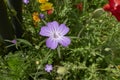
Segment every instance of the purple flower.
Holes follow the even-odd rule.
[[[42,20],[43,19],[45,18],[45,15],[41,13],[39,16]]]
[[[48,64],[45,66],[45,71],[47,72],[51,72],[53,69],[52,65]]]
[[[67,47],[70,43],[71,41],[69,37],[65,36],[63,35],[65,35],[69,32],[69,28],[64,24],[60,24],[60,26],[57,21],[55,21],[47,23],[47,25],[42,27],[39,34],[43,36],[49,37],[46,41],[46,46],[49,48],[53,49],[57,48],[58,44],[62,44],[60,45]]]
[[[29,0],[23,0],[23,3],[28,4],[29,2]]]
[[[11,43],[16,44],[17,42],[15,39],[11,41]]]

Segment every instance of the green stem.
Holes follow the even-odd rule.
[[[45,25],[47,24],[47,23],[43,18],[42,20]]]
[[[40,47],[46,40],[46,39],[42,41],[41,41],[38,46]]]
[[[81,30],[79,32],[77,37],[79,38],[85,27],[84,25]]]
[[[64,20],[66,21],[63,22],[65,25],[68,20],[68,18]]]
[[[87,19],[85,26],[84,24],[81,30],[80,30],[77,36],[78,38],[82,35],[81,34],[88,24],[86,23],[90,23],[91,20],[93,15],[92,14],[88,20]]]
[[[61,55],[60,48],[59,45],[57,48],[58,56],[61,60]]]
[[[87,12],[86,11],[86,6],[87,0],[84,0],[83,3],[83,13]]]

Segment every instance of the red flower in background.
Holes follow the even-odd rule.
[[[103,6],[103,9],[106,11],[108,11],[112,13],[112,15],[114,15],[119,22],[120,20],[120,0],[109,0],[109,3]]]
[[[53,13],[53,9],[49,9],[51,10],[47,10],[47,14],[50,15]]]
[[[82,3],[78,3],[77,5],[76,3],[77,10],[78,8],[81,12],[83,8],[83,7]]]

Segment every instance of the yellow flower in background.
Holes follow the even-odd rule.
[[[38,0],[39,3],[45,3],[49,0]]]
[[[33,21],[35,22],[39,22],[40,20],[38,12],[34,12],[32,15]]]
[[[41,11],[45,11],[48,10],[53,9],[53,4],[48,2],[40,5],[40,9]]]
[[[116,66],[119,68],[117,69],[120,69],[120,65]]]

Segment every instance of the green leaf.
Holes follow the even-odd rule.
[[[16,40],[20,43],[26,44],[24,45],[32,46],[32,44],[28,41],[24,39],[18,39]]]

